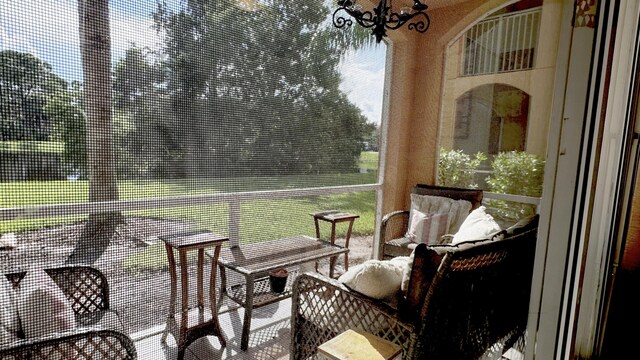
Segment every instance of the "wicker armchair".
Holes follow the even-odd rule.
[[[44,270],[62,290],[68,299],[76,315],[77,329],[35,339],[23,339],[6,347],[0,348],[0,359],[4,360],[33,359],[107,359],[120,360],[137,358],[135,346],[131,338],[124,333],[122,324],[116,311],[110,309],[109,300],[109,287],[106,277],[98,270],[89,266],[64,266]],[[24,277],[26,272],[4,274],[7,279],[16,287]]]
[[[522,349],[528,314],[528,308],[537,232],[538,216],[534,215],[501,232],[504,239],[467,242],[457,245],[428,246],[421,244],[416,247],[407,296],[400,296],[396,306],[369,298],[347,288],[339,282],[317,274],[305,273],[296,278],[293,290],[291,360],[317,359],[317,346],[348,329],[360,329],[403,346],[403,359],[416,359],[443,360],[458,359],[473,360],[489,354],[503,353],[510,348]]]
[[[409,210],[398,210],[390,213],[384,216],[381,223],[380,240],[378,259],[389,259],[398,256],[408,256],[417,245],[404,237],[407,232],[410,212]],[[483,196],[483,191],[481,190],[446,187],[418,184],[413,188],[412,193],[414,194],[447,197],[456,200],[467,200],[472,204],[471,211],[477,208],[482,204]]]

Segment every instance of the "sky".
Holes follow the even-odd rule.
[[[79,43],[77,5],[76,0],[0,0],[0,50],[12,50],[30,53],[51,65],[54,73],[68,81],[82,81],[82,75]],[[381,115],[386,45],[380,43],[347,55],[340,65],[342,80],[340,87],[354,104],[359,107],[370,122],[379,124]],[[114,64],[123,57],[132,42],[139,47],[160,48],[161,36],[152,28],[153,20],[150,14],[155,10],[156,0],[135,1],[127,0],[110,0],[110,9],[112,52],[112,63]],[[179,0],[165,0],[169,8],[175,9],[179,8]]]

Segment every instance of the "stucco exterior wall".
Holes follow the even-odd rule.
[[[389,86],[386,93],[388,106],[385,110],[385,118],[387,130],[383,169],[383,181],[380,207],[382,215],[398,209],[408,209],[410,189],[417,183],[435,183],[440,118],[443,90],[445,52],[451,41],[481,17],[508,1],[502,0],[472,0],[463,2],[454,2],[449,6],[430,7],[431,28],[424,34],[418,34],[405,28],[389,32],[388,61],[391,61],[389,73]]]
[[[463,45],[462,37],[457,38],[448,49],[446,62],[444,92],[441,122],[440,145],[451,150],[453,146],[456,104],[456,100],[465,93],[479,86],[489,84],[506,84],[517,88],[527,93],[530,97],[527,135],[526,142],[526,151],[545,158],[548,128],[550,116],[552,92],[548,90],[553,87],[555,72],[555,60],[560,29],[561,1],[546,0],[541,12],[539,40],[536,49],[536,56],[534,68],[530,70],[472,76],[460,76],[460,64],[462,63]]]

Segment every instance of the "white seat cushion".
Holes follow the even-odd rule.
[[[401,288],[405,275],[408,271],[409,263],[409,257],[403,257],[390,260],[369,260],[362,263],[351,268],[337,279],[342,283],[349,288],[371,298],[382,299],[386,300],[392,298]]]

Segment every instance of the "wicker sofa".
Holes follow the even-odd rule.
[[[392,304],[370,298],[349,289],[339,282],[318,274],[304,273],[297,278],[293,288],[291,360],[316,359],[318,345],[349,329],[360,329],[403,346],[403,359],[466,359],[475,359],[492,352],[502,353],[508,349],[524,345],[524,340],[537,233],[538,215],[533,215],[502,231],[499,239],[474,241],[453,245],[428,246],[421,244],[416,246],[407,295],[399,295],[396,303]]]
[[[413,250],[416,244],[403,236],[407,233],[410,210],[399,210],[390,213],[384,216],[381,222],[380,242],[378,259],[388,259],[398,256],[408,256]],[[482,204],[483,196],[483,190],[435,186],[422,184],[418,184],[411,191],[412,194],[437,196],[450,198],[454,200],[468,200],[471,204],[471,211],[477,208]]]
[[[0,359],[4,360],[23,359],[107,359],[120,360],[137,358],[135,346],[131,338],[124,333],[122,324],[116,311],[110,309],[109,298],[109,286],[106,278],[98,269],[88,266],[63,266],[44,270],[65,294],[75,314],[77,328],[41,338],[22,339],[7,346],[0,348]],[[26,272],[4,274],[7,278],[16,288],[25,276]]]

